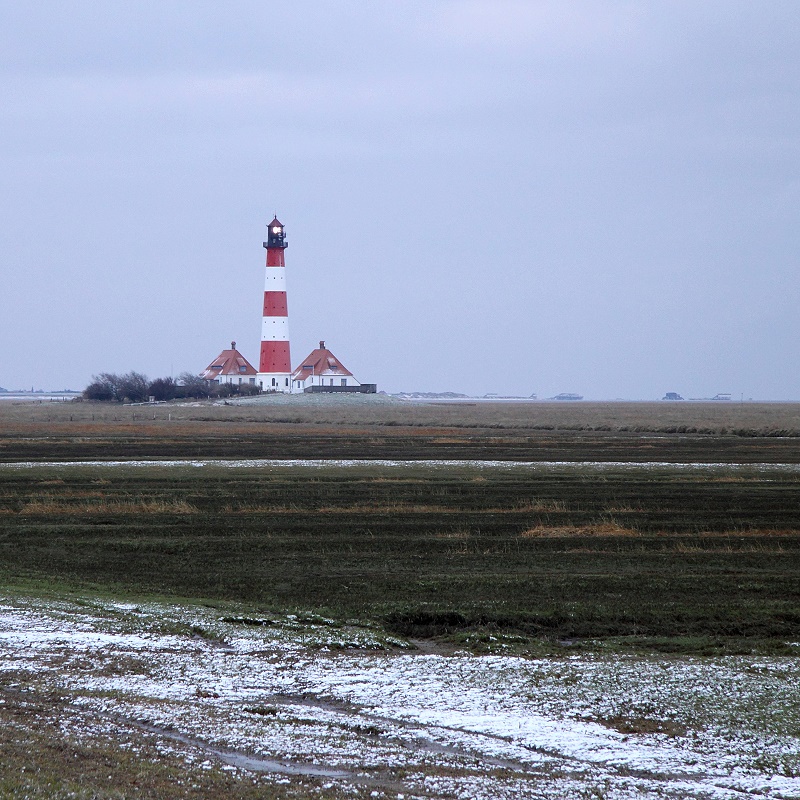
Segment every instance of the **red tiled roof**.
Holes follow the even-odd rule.
[[[242,375],[253,376],[257,375],[257,370],[235,349],[227,349],[222,351],[218,357],[201,373],[201,377],[207,380],[215,379],[222,375]]]
[[[338,376],[342,377],[353,376],[330,351],[326,348],[321,347],[312,351],[300,365],[293,371],[292,378],[296,380],[303,380],[310,375],[319,376]]]

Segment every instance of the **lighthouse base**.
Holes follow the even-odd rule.
[[[256,385],[261,388],[262,392],[271,392],[290,393],[291,379],[290,373],[263,373],[259,372],[256,377]]]

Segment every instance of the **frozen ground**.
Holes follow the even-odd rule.
[[[705,659],[596,655],[534,660],[419,650],[370,627],[340,625],[322,618],[287,615],[247,616],[243,610],[159,604],[134,605],[101,601],[49,602],[21,597],[0,597],[0,705],[19,693],[42,696],[56,689],[67,701],[57,712],[63,735],[80,741],[104,736],[136,749],[134,733],[155,737],[163,753],[178,754],[187,762],[230,771],[245,780],[255,771],[283,783],[297,775],[316,776],[321,791],[332,786],[373,797],[544,798],[679,798],[800,797],[800,660],[796,658],[730,657]]]

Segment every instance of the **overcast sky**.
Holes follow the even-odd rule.
[[[232,340],[257,367],[267,223],[275,211],[288,230],[287,277],[293,366],[321,340],[363,381],[389,391],[416,390],[549,396],[572,391],[593,399],[656,399],[669,390],[697,398],[730,391],[735,397],[800,400],[800,27],[796,0],[649,0],[599,2],[519,0],[330,0],[21,2],[0,0],[0,164],[2,281],[0,387],[81,388],[98,372],[138,370],[152,377],[201,371]]]

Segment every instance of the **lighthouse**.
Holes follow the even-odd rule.
[[[266,269],[259,367],[257,377],[258,383],[263,391],[290,392],[291,368],[284,252],[287,247],[284,225],[276,217],[269,223],[267,238],[263,245],[266,250]]]

